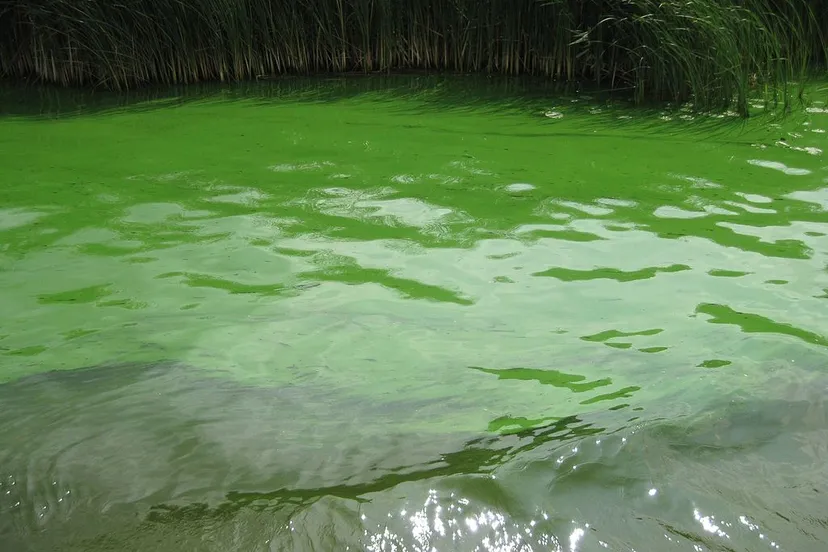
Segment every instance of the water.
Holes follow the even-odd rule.
[[[814,88],[811,105],[783,119],[765,114],[744,123],[731,116],[699,116],[682,109],[634,110],[596,96],[555,96],[533,85],[413,78],[283,82],[122,96],[5,91],[0,122],[0,537],[3,550],[117,550],[616,551],[823,550],[828,538],[828,407],[828,164],[828,112]]]

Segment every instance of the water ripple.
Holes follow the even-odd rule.
[[[828,257],[828,191],[822,153],[828,146],[819,108],[780,119],[758,116],[743,124],[693,113],[685,106],[638,112],[601,99],[485,96],[463,84],[456,97],[418,77],[393,90],[371,78],[325,81],[349,92],[309,103],[294,79],[185,101],[65,116],[59,121],[14,116],[0,120],[2,207],[0,211],[0,383],[0,540],[10,549],[385,550],[816,550],[826,539],[825,502]]]

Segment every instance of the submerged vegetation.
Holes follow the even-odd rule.
[[[123,3],[110,0],[0,0],[0,75],[67,85],[91,85],[123,90],[147,83],[180,84],[211,80],[238,80],[292,74],[417,70],[540,75],[562,81],[592,82],[602,87],[629,91],[637,99],[693,100],[699,108],[736,107],[743,111],[753,90],[773,101],[789,99],[789,83],[800,79],[817,63],[824,63],[823,33],[828,16],[821,0],[133,0]]]

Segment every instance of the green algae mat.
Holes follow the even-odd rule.
[[[828,234],[828,98],[817,84],[786,117],[756,105],[753,118],[696,114],[681,106],[635,110],[596,94],[559,94],[527,81],[375,77],[276,81],[263,84],[147,91],[129,95],[4,88],[0,103],[0,549],[19,551],[186,550],[545,551],[822,551],[828,544]]]

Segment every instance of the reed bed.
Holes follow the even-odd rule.
[[[828,18],[823,0],[251,0],[0,0],[0,75],[72,86],[98,86],[120,90],[148,84],[184,84],[205,81],[245,80],[287,74],[406,71],[413,70],[538,75],[562,81],[590,81],[608,88],[628,91],[638,100],[692,100],[700,108],[736,107],[746,111],[747,99],[758,88],[770,99],[789,98],[788,85],[825,60],[823,34]]]

